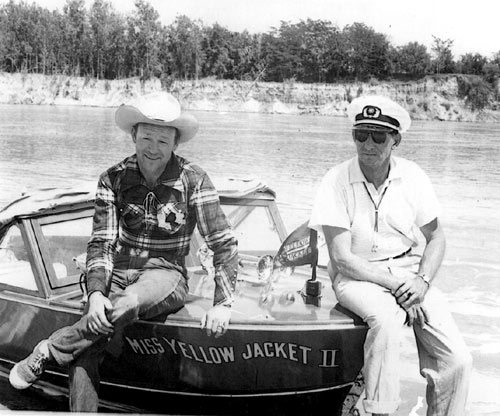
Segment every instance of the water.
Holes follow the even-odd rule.
[[[497,257],[500,252],[500,168],[500,125],[490,124],[434,122],[415,122],[395,154],[414,160],[426,170],[432,180],[443,208],[442,218],[448,242],[445,264],[453,266],[454,273],[441,277],[437,284],[448,295],[454,315],[474,358],[474,371],[467,415],[500,415],[500,295],[500,262]],[[199,136],[178,148],[178,153],[199,164],[212,176],[257,176],[277,191],[279,205],[289,232],[307,219],[317,183],[330,167],[354,155],[356,150],[350,138],[350,127],[347,119],[329,117],[195,112],[201,124]],[[114,109],[75,107],[0,105],[0,206],[24,191],[40,187],[68,185],[83,180],[95,180],[102,171],[133,152],[132,140],[114,125]],[[396,414],[407,416],[414,407],[414,415],[425,415],[425,407],[418,407],[418,397],[424,396],[423,380],[418,375],[417,360],[411,334],[404,339],[404,376],[402,382],[403,408]]]

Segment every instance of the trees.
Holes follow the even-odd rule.
[[[465,98],[465,103],[473,110],[481,110],[489,104],[493,95],[492,87],[484,81],[481,77],[474,75],[469,76],[461,76],[457,78],[458,82],[458,93],[460,98]]]
[[[104,42],[107,48],[103,54],[101,62],[104,72],[104,78],[111,79],[122,78],[129,75],[129,68],[125,65],[125,61],[128,38],[127,40],[126,23],[125,18],[121,15],[115,12],[111,6],[109,13],[106,17],[106,24],[107,28],[105,31],[107,39]]]
[[[266,79],[273,81],[281,81],[291,79],[295,80],[303,78],[303,63],[301,59],[302,35],[301,28],[288,22],[282,21],[279,28],[272,28],[271,32],[263,37],[263,57],[267,65]]]
[[[340,60],[342,55],[340,43],[340,31],[330,22],[322,20],[315,20],[307,19],[306,21],[302,21],[297,25],[302,35],[301,52],[301,59],[303,63],[303,80],[307,82],[323,82],[334,79],[339,72],[340,66]]]
[[[129,16],[127,24],[128,28],[127,46],[128,54],[128,64],[133,75],[138,75],[143,79],[148,79],[154,75],[159,76],[162,72],[162,68],[159,57],[159,51],[162,28],[159,19],[159,14],[146,0],[135,0],[135,10],[131,16]]]
[[[372,76],[379,78],[385,77],[389,72],[389,62],[388,57],[389,47],[389,43],[384,35],[376,32],[371,28],[362,23],[356,23],[346,26],[342,32],[344,48],[347,58],[347,74],[352,77],[362,79],[366,79]]]
[[[33,18],[32,8],[25,2],[16,3],[12,0],[2,7],[0,20],[3,40],[2,44],[4,65],[7,69],[13,72],[22,71],[29,71],[31,68],[35,41],[33,37],[35,29],[36,19]]]
[[[230,51],[232,40],[232,36],[230,31],[216,23],[213,26],[202,29],[202,35],[201,48],[203,49],[205,58],[202,64],[202,72],[203,76],[214,76],[219,79],[225,78],[227,73],[232,70],[233,61],[230,57]]]
[[[457,64],[457,71],[464,74],[481,75],[483,72],[483,67],[487,62],[487,58],[482,56],[478,53],[473,54],[471,53],[467,53],[463,55]]]
[[[100,78],[105,78],[107,64],[110,57],[110,33],[111,4],[103,0],[95,0],[91,7],[89,16],[90,34],[94,53],[92,57],[92,72],[95,77]]]
[[[262,35],[252,35],[246,30],[241,33],[233,32],[232,34],[231,47],[229,51],[229,55],[232,62],[232,70],[226,74],[226,78],[244,80],[254,80],[264,76],[267,68],[266,64],[263,58],[262,39]]]
[[[483,67],[483,73],[486,81],[492,85],[496,87],[500,78],[500,52],[496,52],[490,62],[487,62]]]
[[[455,64],[453,59],[453,55],[451,49],[453,45],[454,41],[450,39],[440,39],[433,35],[433,44],[432,48],[431,48],[435,55],[433,62],[434,71],[436,74],[445,73],[451,73],[455,71]]]
[[[84,0],[67,0],[63,8],[63,22],[62,50],[61,55],[64,60],[63,68],[65,73],[67,72],[73,75],[79,76],[84,75],[93,75],[89,65],[92,61],[92,56],[94,52],[91,47],[90,34]]]
[[[434,37],[431,56],[424,45],[414,42],[398,47],[391,46],[385,35],[362,23],[354,23],[340,29],[329,21],[309,19],[295,23],[282,21],[279,27],[264,33],[233,32],[217,23],[206,27],[201,20],[193,20],[186,16],[177,16],[174,22],[167,26],[161,24],[158,13],[147,0],[135,0],[135,9],[127,16],[116,11],[109,0],[94,0],[87,9],[86,0],[66,0],[62,10],[51,11],[23,0],[10,0],[0,6],[0,70],[13,72],[22,71],[49,74],[66,74],[110,79],[137,76],[144,80],[154,75],[169,83],[176,79],[196,79],[200,77],[214,77],[218,79],[234,79],[278,81],[290,80],[304,82],[333,82],[337,80],[366,80],[372,77],[383,79],[396,75],[415,78],[431,73],[449,73],[458,70],[465,74],[482,76],[493,86],[500,76],[500,61],[499,54],[490,61],[479,54],[466,54],[455,64],[451,51],[453,40]]]
[[[421,77],[429,71],[431,66],[431,57],[425,46],[416,42],[411,42],[395,49],[392,61],[394,65],[394,72],[397,73],[407,74],[415,78]]]
[[[204,57],[204,52],[202,49],[202,31],[200,22],[194,21],[185,15],[181,15],[176,18],[173,24],[167,27],[167,44],[168,56],[165,58],[169,60],[172,75],[181,79],[198,79]]]
[[[279,28],[273,28],[270,33],[262,35],[262,55],[267,67],[266,80],[281,81],[289,79],[298,80],[305,82],[325,82],[335,79],[341,72],[343,52],[341,48],[341,33],[332,23],[327,21],[307,19],[296,24],[282,21]]]

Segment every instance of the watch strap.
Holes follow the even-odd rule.
[[[430,285],[430,280],[429,276],[428,276],[424,273],[418,273],[417,276],[419,276],[429,287]]]

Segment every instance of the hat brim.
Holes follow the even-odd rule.
[[[390,123],[376,120],[370,120],[372,119],[368,120],[362,120],[358,121],[353,124],[353,127],[365,126],[369,127],[370,125],[373,126],[378,126],[385,127],[391,130],[400,131],[397,127]]]
[[[167,121],[152,119],[146,116],[135,107],[130,105],[121,105],[117,110],[115,114],[115,121],[118,127],[124,131],[130,134],[134,125],[141,123],[149,124],[158,126],[173,127],[179,131],[179,143],[187,142],[195,136],[199,129],[199,124],[196,118],[190,114],[183,113],[177,118],[171,121]]]

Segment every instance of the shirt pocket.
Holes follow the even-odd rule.
[[[397,231],[408,239],[413,240],[414,235],[413,230],[415,219],[415,215],[414,211],[411,206],[403,201],[404,202],[399,203],[396,209],[392,209],[390,213],[386,214],[385,219],[389,227],[390,227]]]
[[[158,210],[157,216],[158,222],[158,228],[162,233],[167,234],[174,234],[178,232],[186,223],[187,217],[187,207],[186,203],[182,202],[169,202],[165,204],[161,204]]]
[[[132,229],[140,229],[143,225],[144,219],[144,215],[145,215],[143,206],[138,204],[124,203],[121,209],[121,220],[124,227]]]

